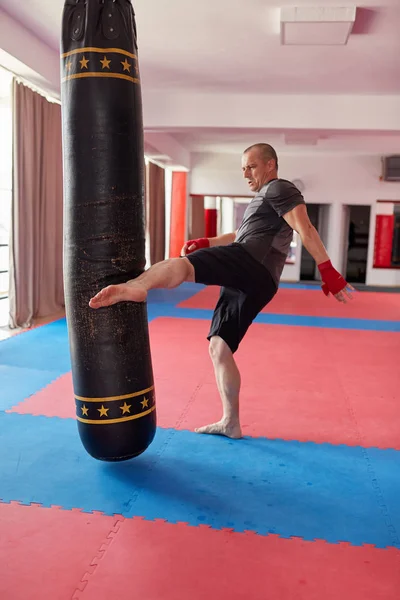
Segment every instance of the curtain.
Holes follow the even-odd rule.
[[[172,180],[171,218],[170,232],[170,257],[172,258],[180,256],[181,250],[185,242],[186,226],[186,205],[187,183],[187,172],[174,172]]]
[[[10,248],[10,328],[30,327],[36,318],[54,315],[64,308],[63,276],[63,193],[61,107],[48,101],[42,96],[23,84],[13,80],[13,177],[12,222]]]
[[[189,233],[188,238],[193,239],[200,238],[205,236],[205,220],[204,197],[202,196],[191,196],[191,203],[190,220]]]
[[[165,173],[164,169],[149,161],[146,170],[146,213],[150,250],[149,257],[152,265],[165,259]]]

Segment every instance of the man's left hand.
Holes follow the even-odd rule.
[[[349,284],[346,281],[342,276],[332,265],[330,260],[318,265],[318,268],[320,272],[322,281],[322,289],[327,297],[330,293],[335,296],[338,301],[345,303],[347,302],[346,297],[351,300],[352,298],[350,291],[355,291],[355,289]]]

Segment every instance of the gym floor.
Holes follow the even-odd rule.
[[[193,428],[220,419],[220,408],[206,337],[218,289],[186,284],[173,291],[154,290],[149,297],[149,322],[156,393],[158,428],[154,441],[142,456],[120,464],[96,462],[83,449],[76,428],[66,321],[62,318],[0,342],[0,600],[133,600],[221,600],[398,600],[400,587],[400,294],[374,291],[357,292],[353,303],[344,305],[324,296],[317,286],[283,284],[275,299],[252,325],[236,356],[242,375],[241,411],[244,439],[234,441],[222,437],[197,435]]]

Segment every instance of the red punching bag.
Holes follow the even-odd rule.
[[[217,237],[217,206],[216,197],[204,196],[204,205],[205,227],[205,237]]]
[[[105,286],[124,282],[141,274],[145,266],[144,187],[144,162],[142,106],[137,47],[135,15],[130,0],[66,0],[63,13],[61,62],[64,178],[64,275],[66,311],[78,429],[82,443],[89,454],[99,460],[114,461],[125,460],[141,454],[153,440],[156,429],[155,394],[151,358],[146,304],[122,303],[97,310],[89,308],[89,299]]]

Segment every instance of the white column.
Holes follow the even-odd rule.
[[[234,219],[234,202],[232,198],[226,197],[221,197],[221,213],[222,211],[221,220],[221,234],[231,233],[235,230]]]

